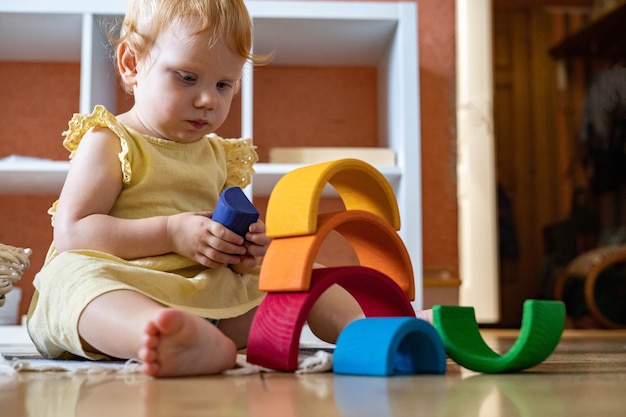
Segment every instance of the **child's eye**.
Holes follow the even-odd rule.
[[[178,74],[181,80],[185,82],[190,83],[197,81],[197,77],[193,74],[181,71],[178,71]]]
[[[217,83],[217,88],[220,89],[228,89],[233,88],[233,83],[231,82],[222,81]]]

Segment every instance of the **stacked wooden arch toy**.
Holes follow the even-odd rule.
[[[248,341],[247,358],[250,363],[277,370],[292,371],[297,370],[300,334],[310,310],[321,294],[334,284],[342,286],[357,300],[366,317],[347,326],[338,339],[334,353],[333,371],[337,373],[381,376],[422,373],[444,373],[446,369],[446,353],[462,365],[481,372],[500,372],[515,371],[538,364],[551,354],[559,340],[563,329],[565,316],[562,303],[531,300],[523,325],[518,347],[502,357],[489,349],[482,341],[472,307],[438,306],[434,309],[435,326],[417,318],[410,302],[415,296],[413,271],[409,254],[397,232],[400,228],[400,218],[395,193],[383,175],[369,164],[357,159],[341,159],[296,169],[283,176],[273,190],[268,203],[266,218],[268,236],[273,238],[264,259],[260,275],[260,289],[269,293],[259,307],[252,324]],[[331,231],[337,231],[350,243],[359,261],[359,266],[351,266],[314,269],[314,261],[322,243]],[[331,184],[342,199],[345,210],[331,213],[319,214],[319,203],[324,187]],[[542,343],[529,343],[539,339],[547,339]],[[550,316],[551,320],[543,321],[544,316]]]
[[[434,328],[424,321],[416,318],[410,302],[415,296],[413,271],[409,254],[397,232],[400,227],[400,217],[394,191],[382,174],[369,164],[355,159],[343,159],[304,167],[290,172],[277,183],[269,199],[266,220],[268,235],[274,239],[265,256],[260,276],[260,289],[268,292],[255,317],[250,333],[247,353],[249,362],[269,368],[289,371],[297,369],[300,333],[311,308],[320,295],[334,284],[342,286],[357,300],[367,318],[359,321],[359,326],[349,326],[337,342],[334,358],[334,372],[372,374],[376,362],[376,374],[387,375],[395,373],[445,372],[445,350]],[[359,266],[314,269],[315,258],[323,241],[333,231],[338,231],[350,244],[359,260]],[[342,200],[346,210],[319,215],[319,201],[326,184],[332,185]],[[421,350],[418,355],[406,343],[415,339],[431,340],[430,356]],[[372,317],[394,317],[398,320],[391,326],[372,321]],[[387,341],[380,344],[381,332],[387,335]],[[379,339],[377,343],[367,340],[367,336]],[[419,361],[426,355],[430,360]],[[428,369],[421,367],[427,363]]]

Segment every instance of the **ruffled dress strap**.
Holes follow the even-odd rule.
[[[226,139],[211,133],[210,139],[220,141],[225,153],[227,170],[227,176],[224,188],[234,186],[238,186],[244,188],[250,184],[255,171],[253,166],[258,160],[258,156],[256,152],[256,146],[252,145],[252,140],[247,138]]]
[[[110,129],[119,137],[121,150],[118,156],[120,161],[124,184],[129,184],[132,175],[130,162],[128,161],[129,147],[128,140],[129,134],[122,124],[103,105],[96,105],[92,113],[88,114],[76,113],[68,123],[68,129],[61,134],[64,138],[63,145],[70,152],[69,159],[72,159],[82,139],[89,129],[96,127],[104,127]],[[57,199],[47,212],[51,217],[51,222],[53,226],[58,203]]]
[[[69,128],[62,134],[64,137],[63,145],[70,153],[69,159],[72,159],[81,141],[88,130],[94,127],[104,127],[110,129],[119,137],[122,150],[118,155],[121,165],[124,183],[129,184],[131,177],[131,167],[127,157],[129,151],[129,147],[127,139],[128,132],[112,113],[110,113],[103,105],[96,105],[91,114],[75,114],[68,123]]]

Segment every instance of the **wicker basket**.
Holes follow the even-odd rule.
[[[2,244],[0,242],[0,307],[4,307],[6,300],[6,296],[13,288],[13,284],[20,279],[24,270],[30,266],[29,257],[32,253],[31,249],[24,249]]]
[[[617,265],[626,263],[626,245],[618,244],[597,248],[581,254],[570,263],[565,270],[558,278],[555,287],[555,298],[559,300],[564,300],[566,287],[569,283],[577,281],[581,283],[580,285],[586,306],[594,319],[604,327],[609,328],[626,328],[626,320],[618,321],[611,317],[607,314],[608,308],[607,303],[610,304],[620,303],[616,293],[614,299],[608,300],[599,300],[596,290],[600,281],[599,279],[607,269]]]

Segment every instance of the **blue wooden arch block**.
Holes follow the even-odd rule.
[[[357,320],[346,327],[339,336],[334,353],[333,362],[333,369],[336,374],[379,376],[408,375],[423,373],[443,374],[446,370],[446,355],[443,343],[435,328],[424,320],[412,317],[377,317]]]
[[[246,196],[240,187],[235,186],[224,189],[221,194],[213,213],[212,218],[215,221],[222,224],[244,238],[249,229],[250,224],[258,221],[259,213],[252,203]]]

